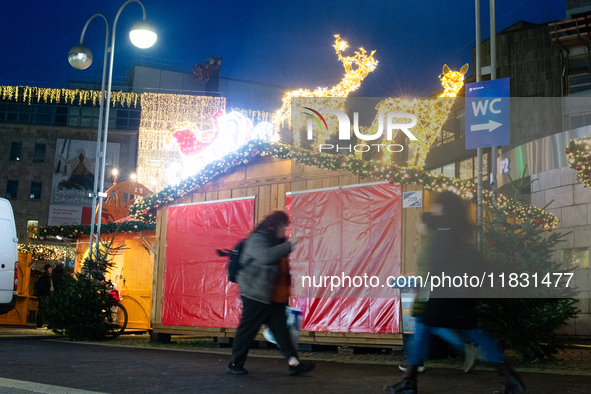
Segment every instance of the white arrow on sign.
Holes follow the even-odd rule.
[[[487,130],[491,132],[501,126],[503,125],[490,119],[488,123],[487,123],[475,125],[471,125],[471,131],[476,131]]]

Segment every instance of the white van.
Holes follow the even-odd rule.
[[[18,241],[14,216],[10,202],[6,199],[0,198],[0,314],[5,314],[15,308],[17,298],[18,270],[18,251],[17,247]]]

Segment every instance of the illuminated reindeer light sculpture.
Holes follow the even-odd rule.
[[[371,126],[365,130],[364,134],[375,134],[378,128],[380,113],[406,113],[415,114],[418,123],[412,128],[412,133],[418,139],[409,141],[409,147],[414,150],[406,165],[423,169],[425,160],[431,146],[435,141],[443,125],[446,120],[458,93],[464,84],[464,75],[470,66],[466,64],[458,71],[451,71],[447,65],[443,65],[443,72],[440,77],[444,90],[438,98],[421,100],[413,99],[391,98],[380,102],[376,107],[378,113]],[[392,152],[384,150],[382,160],[388,164],[391,160]]]
[[[339,83],[331,89],[319,88],[313,91],[302,89],[286,93],[282,98],[283,104],[273,117],[273,122],[278,129],[285,120],[289,121],[293,131],[293,146],[300,146],[300,129],[307,124],[305,116],[300,108],[313,106],[325,109],[343,110],[346,98],[350,92],[357,90],[366,76],[375,69],[378,62],[373,57],[376,51],[372,51],[368,56],[363,48],[359,48],[359,52],[355,52],[355,56],[344,57],[340,52],[347,48],[348,44],[340,39],[340,35],[335,35],[336,39],[334,47],[339,59],[343,64],[345,69],[345,75]],[[316,144],[323,144],[332,132],[338,129],[338,119],[334,116],[326,116],[327,127],[321,129],[316,137]],[[295,110],[298,115],[294,114],[292,122],[292,98],[298,98]]]

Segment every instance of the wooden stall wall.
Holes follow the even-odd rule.
[[[377,182],[381,180],[370,178],[362,178],[347,171],[330,171],[298,164],[289,160],[281,160],[269,157],[255,164],[243,166],[233,173],[212,181],[195,192],[175,201],[175,205],[238,198],[252,196],[256,197],[255,225],[261,221],[272,209],[285,209],[286,193],[298,191],[319,189]],[[233,337],[234,329],[172,326],[162,325],[162,303],[165,266],[168,207],[163,207],[158,210],[156,232],[155,256],[154,261],[151,324],[155,333],[169,333],[221,337]],[[416,274],[416,258],[421,246],[422,238],[418,232],[416,224],[421,218],[423,212],[430,210],[431,204],[437,193],[425,190],[419,185],[402,185],[402,192],[423,190],[423,207],[413,208],[404,208],[402,212],[402,242],[401,271],[403,275]],[[320,332],[310,333],[305,332],[300,341],[332,344],[366,346],[393,346],[402,344],[402,334],[339,333]],[[473,203],[470,209],[471,218],[475,220],[476,208]]]
[[[269,157],[255,164],[243,166],[233,173],[222,177],[207,184],[193,193],[175,201],[174,205],[252,196],[256,196],[255,225],[261,221],[271,210],[285,208],[286,193],[293,192],[376,182],[381,181],[373,178],[362,178],[347,171],[330,171],[298,164],[289,160],[281,160]],[[165,264],[168,207],[158,209],[156,232],[156,239],[153,281],[152,314],[151,321],[154,332],[212,336],[233,336],[234,330],[219,328],[199,328],[162,325],[162,301]],[[391,345],[401,345],[401,335],[397,334],[318,333],[303,333],[302,342],[311,342],[314,336],[323,343],[362,344],[366,346]],[[420,218],[422,208],[410,208],[403,211],[403,227],[409,226],[413,235],[403,238],[403,264],[410,264],[408,268],[403,265],[402,273],[411,272],[417,242],[415,227],[416,218]],[[402,191],[421,190],[420,186],[404,186]]]
[[[38,302],[37,297],[33,296],[33,288],[36,278],[31,276],[31,265],[32,257],[31,253],[22,253],[18,252],[18,262],[19,266],[18,271],[18,279],[17,290],[18,292],[16,305],[14,309],[6,314],[0,316],[0,325],[26,325],[29,313],[38,311]]]
[[[153,246],[155,242],[155,231],[143,231],[140,233],[116,233],[112,247],[122,247],[113,257],[114,266],[107,278],[116,284],[122,298],[122,302],[128,313],[128,323],[127,328],[150,329],[151,297],[152,299]],[[87,252],[89,243],[89,236],[78,238],[76,272],[80,272],[82,256]]]

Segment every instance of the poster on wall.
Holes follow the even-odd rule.
[[[79,224],[90,224],[92,211],[92,199],[90,195],[93,191],[95,172],[96,142],[79,140],[63,139],[57,139],[56,154],[54,160],[49,219],[48,225]],[[104,187],[105,191],[113,185],[113,180],[112,170],[119,167],[120,143],[108,143],[106,153],[105,183]]]

